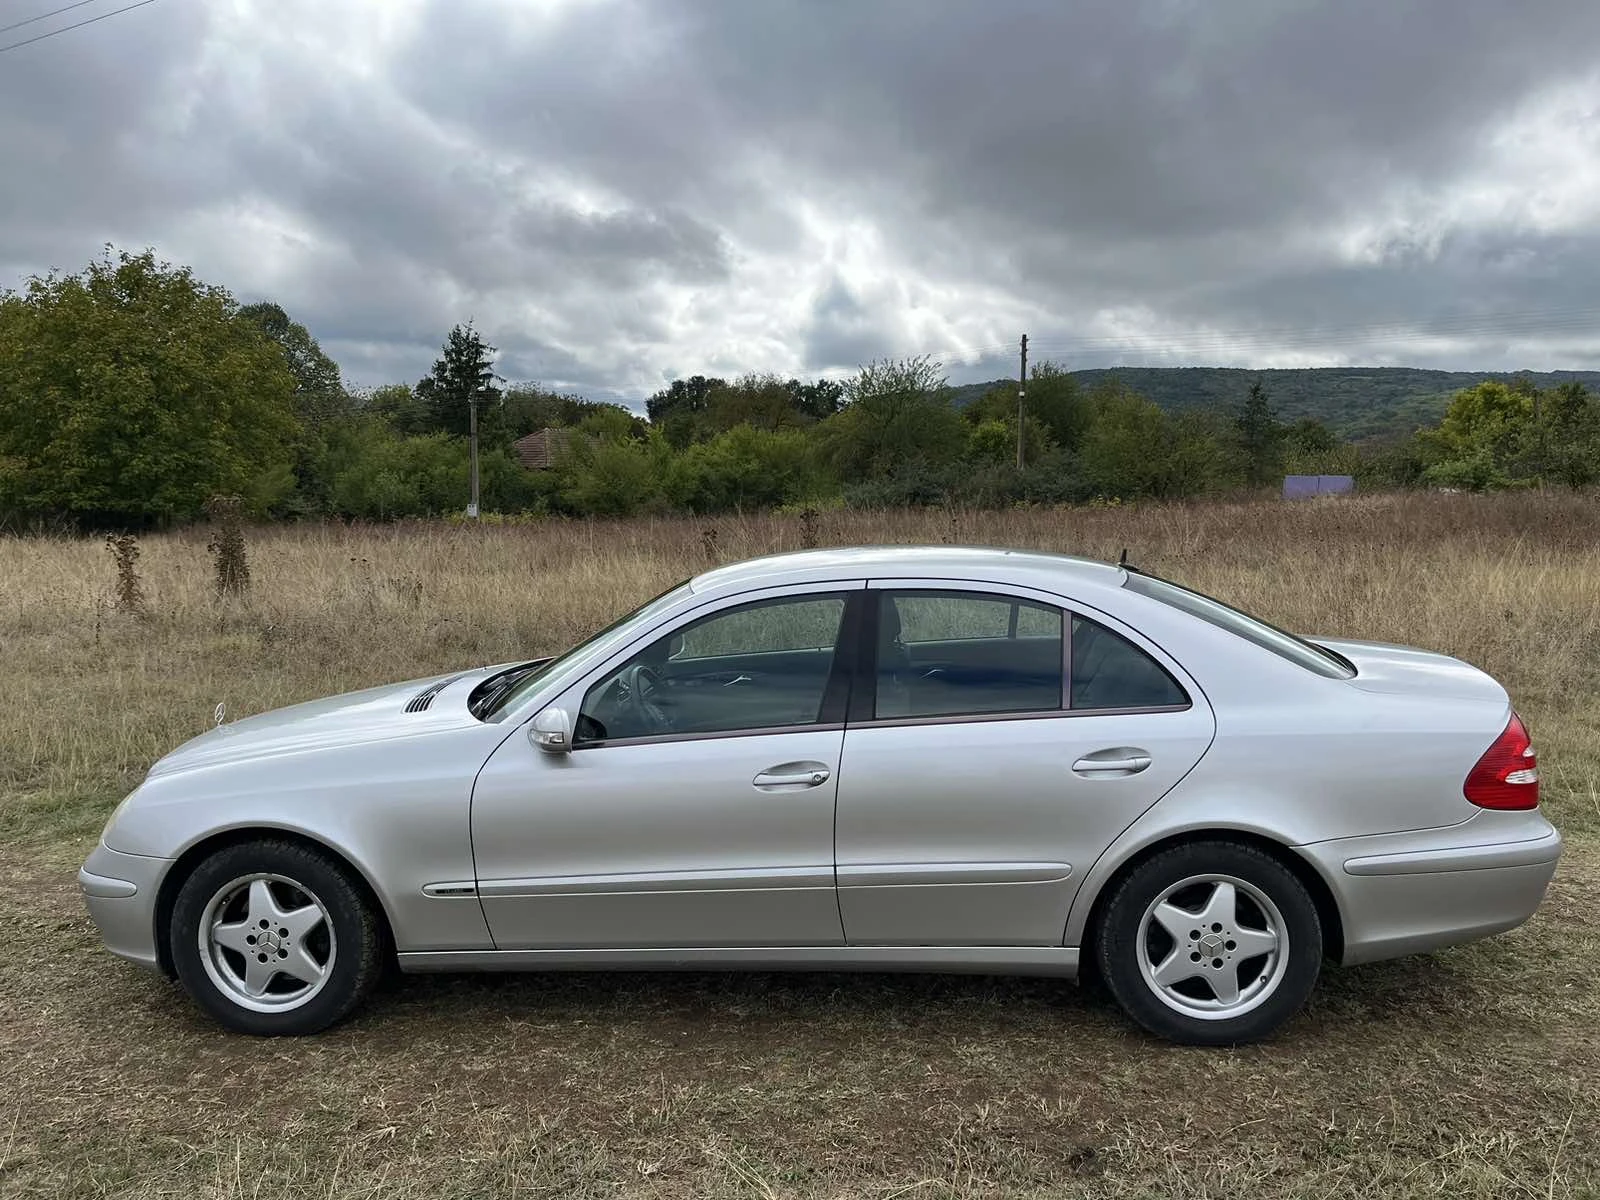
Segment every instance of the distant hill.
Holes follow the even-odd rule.
[[[1319,419],[1343,439],[1352,440],[1408,432],[1438,422],[1454,393],[1488,379],[1506,381],[1527,377],[1542,389],[1575,379],[1600,392],[1600,371],[1514,372],[1456,372],[1406,368],[1316,368],[1259,370],[1199,367],[1179,368],[1126,367],[1072,372],[1085,390],[1112,376],[1169,412],[1198,407],[1232,407],[1243,400],[1252,381],[1260,378],[1281,421],[1293,421],[1307,416]],[[953,387],[951,401],[958,409],[974,401],[997,382],[1015,384],[1013,379]]]

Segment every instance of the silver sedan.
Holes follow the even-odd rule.
[[[109,949],[173,977],[224,1026],[255,1034],[310,1034],[342,1018],[367,994],[389,955],[406,971],[692,968],[956,971],[1074,976],[1092,962],[1124,1010],[1144,1028],[1182,1043],[1233,1044],[1269,1035],[1303,1004],[1325,959],[1350,964],[1425,951],[1514,928],[1538,908],[1559,858],[1561,838],[1539,811],[1535,751],[1503,688],[1485,673],[1447,656],[1384,644],[1294,637],[1199,594],[1132,569],[1054,555],[982,549],[896,547],[830,550],[764,558],[711,571],[675,587],[561,656],[367,690],[223,724],[171,752],[115,811],[78,878]]]

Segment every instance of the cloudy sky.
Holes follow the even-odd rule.
[[[359,385],[417,378],[454,322],[472,319],[500,349],[502,375],[636,400],[678,374],[836,373],[877,357],[934,353],[962,380],[1011,371],[1018,334],[1029,332],[1035,354],[1077,366],[1390,364],[1502,369],[1600,366],[1600,9],[1596,0],[327,0],[162,0],[0,54],[0,287],[47,268],[80,269],[107,241],[187,264],[244,300],[271,297],[305,323]],[[86,0],[69,12],[0,32],[0,48],[124,6],[131,0]],[[0,0],[0,25],[24,22],[69,0]]]

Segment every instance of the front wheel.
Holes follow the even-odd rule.
[[[1280,862],[1256,848],[1226,840],[1189,843],[1156,854],[1121,881],[1107,902],[1096,932],[1096,953],[1102,976],[1121,1007],[1145,1029],[1177,1043],[1210,1045],[1240,1044],[1268,1037],[1301,1007],[1316,983],[1323,951],[1321,927],[1314,902],[1302,882]]]
[[[308,1034],[320,1031],[344,1017],[367,995],[381,973],[382,943],[379,924],[370,904],[338,863],[313,849],[288,841],[266,840],[229,846],[203,861],[180,887],[170,925],[172,959],[180,981],[193,1000],[223,1025],[238,1032],[267,1036]]]

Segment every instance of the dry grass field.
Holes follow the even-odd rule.
[[[1228,1052],[1172,1048],[1135,1033],[1096,990],[1039,980],[825,975],[427,977],[394,981],[353,1020],[314,1040],[265,1042],[225,1035],[199,1017],[173,986],[104,955],[77,897],[74,873],[109,811],[155,758],[207,725],[219,700],[233,717],[336,690],[557,650],[709,562],[801,545],[801,521],[777,517],[484,527],[307,528],[249,531],[252,594],[223,603],[214,596],[204,530],[143,540],[144,616],[114,612],[112,559],[99,541],[0,539],[0,1196],[687,1197],[1338,1196],[1562,1197],[1600,1193],[1600,497],[1528,494],[1004,513],[822,514],[816,532],[822,544],[925,541],[1035,546],[1131,560],[1300,630],[1420,644],[1466,657],[1509,685],[1538,742],[1548,810],[1570,845],[1546,908],[1518,932],[1437,955],[1327,973],[1309,1008],[1271,1044]]]

